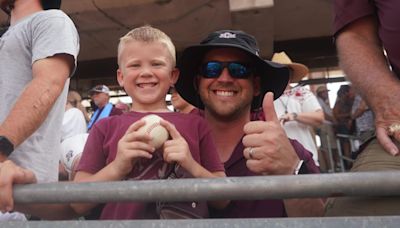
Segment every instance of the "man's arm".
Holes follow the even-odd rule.
[[[376,17],[368,16],[357,20],[344,28],[337,37],[336,42],[341,66],[352,83],[358,90],[376,115],[376,126],[378,139],[382,146],[389,152],[394,155],[398,154],[399,150],[388,136],[388,128],[391,124],[400,122],[400,103],[398,102],[400,99],[400,81],[390,70],[382,49],[381,41],[378,36]],[[400,134],[396,134],[397,140],[400,141]]]
[[[334,115],[329,115],[329,114],[324,112],[324,116],[325,120],[327,120],[333,123],[336,123],[336,119],[332,116]]]
[[[36,130],[37,130],[46,118],[53,105],[63,90],[65,83],[69,76],[74,65],[74,59],[72,56],[65,54],[60,54],[48,58],[36,61],[32,67],[33,78],[22,93],[4,122],[0,126],[0,135],[6,136],[14,145],[14,147],[18,146]],[[7,158],[3,155],[0,155],[0,161],[3,161]]]
[[[281,122],[286,123],[288,121],[295,121],[314,127],[318,127],[323,123],[324,119],[324,115],[321,109],[311,112],[290,113],[285,114],[279,118]]]

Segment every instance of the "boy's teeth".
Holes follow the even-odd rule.
[[[141,83],[137,85],[140,85],[138,86],[142,88],[151,87],[155,86],[156,83]]]

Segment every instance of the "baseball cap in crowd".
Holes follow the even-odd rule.
[[[89,92],[89,95],[93,95],[92,94],[97,92],[98,93],[104,93],[109,94],[110,90],[106,85],[96,85],[96,86],[92,88]]]
[[[296,83],[298,82],[309,73],[309,71],[308,67],[302,64],[292,62],[288,55],[284,52],[280,52],[278,53],[274,53],[273,57],[272,57],[271,61],[274,62],[286,65],[287,66],[291,69],[291,73],[290,82]]]
[[[270,91],[274,93],[274,99],[278,98],[283,92],[289,80],[289,69],[284,65],[262,59],[259,54],[260,51],[256,39],[252,36],[242,31],[236,30],[222,30],[213,32],[198,45],[190,46],[184,50],[177,67],[180,69],[180,75],[175,87],[179,94],[187,101],[198,108],[203,109],[204,107],[197,91],[196,78],[199,73],[200,66],[203,58],[207,51],[217,48],[225,48],[227,47],[239,49],[248,54],[252,59],[252,66],[260,80],[261,92],[259,96],[254,97],[252,107],[254,110],[261,106],[264,95]]]
[[[320,86],[316,89],[316,93],[318,94],[322,92],[326,92],[325,91],[329,92],[331,90],[329,90],[324,86]]]

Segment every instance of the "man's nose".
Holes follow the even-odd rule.
[[[218,78],[217,77],[218,81],[233,81],[233,77],[230,74],[227,68],[225,67]]]

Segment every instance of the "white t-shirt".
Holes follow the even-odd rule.
[[[281,97],[280,97],[274,101],[274,105],[278,118],[286,113],[284,112],[291,113],[311,112],[321,110],[321,107],[318,102],[316,96],[312,92],[307,89],[303,87],[297,87],[283,93]],[[288,137],[296,140],[300,143],[308,150],[313,154],[313,158],[317,166],[319,166],[318,157],[318,153],[316,145],[312,135],[311,134],[311,127],[297,121],[288,121],[283,126]]]
[[[87,132],[87,127],[85,119],[83,114],[82,111],[77,108],[71,108],[66,111],[65,111],[63,120],[62,125],[62,130],[61,141],[63,141],[68,138],[78,134],[82,134]]]

